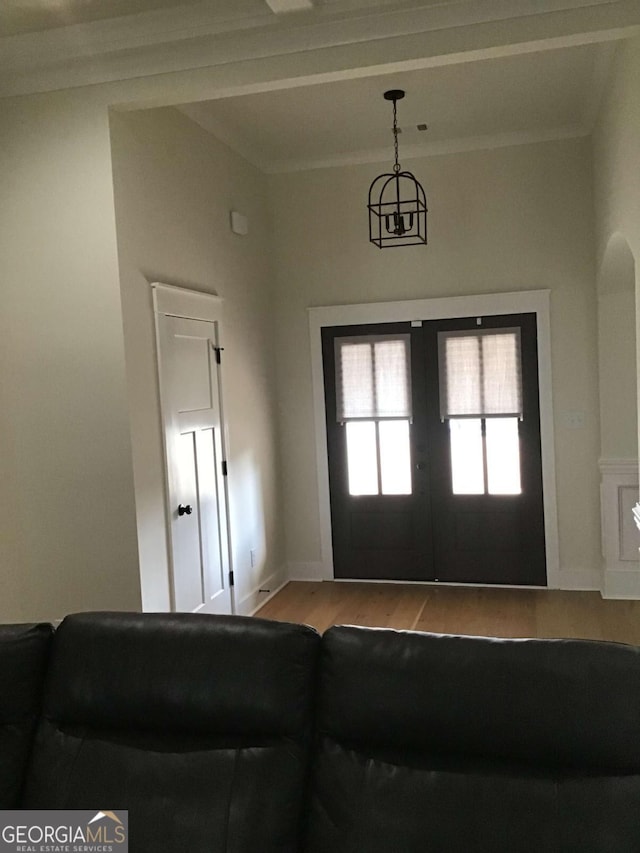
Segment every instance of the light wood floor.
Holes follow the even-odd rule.
[[[414,585],[320,582],[291,582],[255,614],[263,618],[309,624],[322,632],[335,623],[448,633],[504,637],[527,637],[603,639],[640,645],[640,601],[604,601],[598,592],[575,592],[540,590],[523,590]]]

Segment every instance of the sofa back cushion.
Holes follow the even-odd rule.
[[[18,808],[27,760],[31,748],[33,732],[40,709],[46,664],[53,628],[49,624],[0,625],[0,809]]]
[[[81,614],[67,617],[56,633],[44,705],[44,717],[37,735],[25,799],[26,808],[128,809],[132,850],[174,853],[178,850],[239,853],[262,851],[293,851],[299,849],[302,800],[308,771],[315,672],[320,637],[313,630],[302,626],[251,619],[182,614]]]
[[[505,851],[640,851],[640,649],[620,645],[581,641],[497,640],[342,627],[329,630],[323,638],[319,727],[320,743],[314,773],[309,833],[306,848],[310,852],[417,853],[424,850]]]

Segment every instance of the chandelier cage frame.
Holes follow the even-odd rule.
[[[369,188],[368,200],[369,222],[369,240],[380,249],[397,246],[427,244],[427,207],[425,191],[420,183],[411,172],[401,169],[398,154],[397,101],[403,98],[405,94],[403,90],[390,90],[384,93],[384,99],[393,101],[393,126],[395,161],[392,172],[381,174],[373,180]]]

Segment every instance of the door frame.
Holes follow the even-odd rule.
[[[173,554],[172,511],[171,499],[172,487],[166,436],[168,408],[162,395],[167,393],[158,347],[160,339],[159,317],[166,316],[217,323],[217,346],[222,349],[222,335],[223,299],[218,296],[158,282],[151,282],[153,304],[157,366],[160,403],[160,420],[162,436],[165,511],[164,518],[167,548],[167,559],[169,570],[169,591],[171,611],[175,612]],[[233,557],[231,543],[230,507],[228,477],[216,472],[224,504],[226,541],[225,552],[229,573],[233,578]],[[221,369],[221,364],[217,363],[217,380],[220,411],[222,458],[227,460],[229,443],[225,414]],[[232,613],[236,613],[235,590],[231,584],[230,593]]]
[[[528,313],[536,313],[538,352],[538,368],[545,538],[547,570],[547,588],[560,589],[559,555],[551,362],[550,290],[536,290],[389,302],[313,307],[308,309],[311,353],[312,382],[321,545],[321,577],[325,580],[334,580],[324,384],[321,331],[323,327],[332,326],[453,319],[460,317]]]

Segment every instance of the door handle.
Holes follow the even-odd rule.
[[[187,515],[191,515],[193,511],[192,505],[187,505],[179,504],[178,509],[178,515],[180,516]]]
[[[425,462],[417,462],[415,465],[416,470],[421,471],[425,470],[427,466]]]

